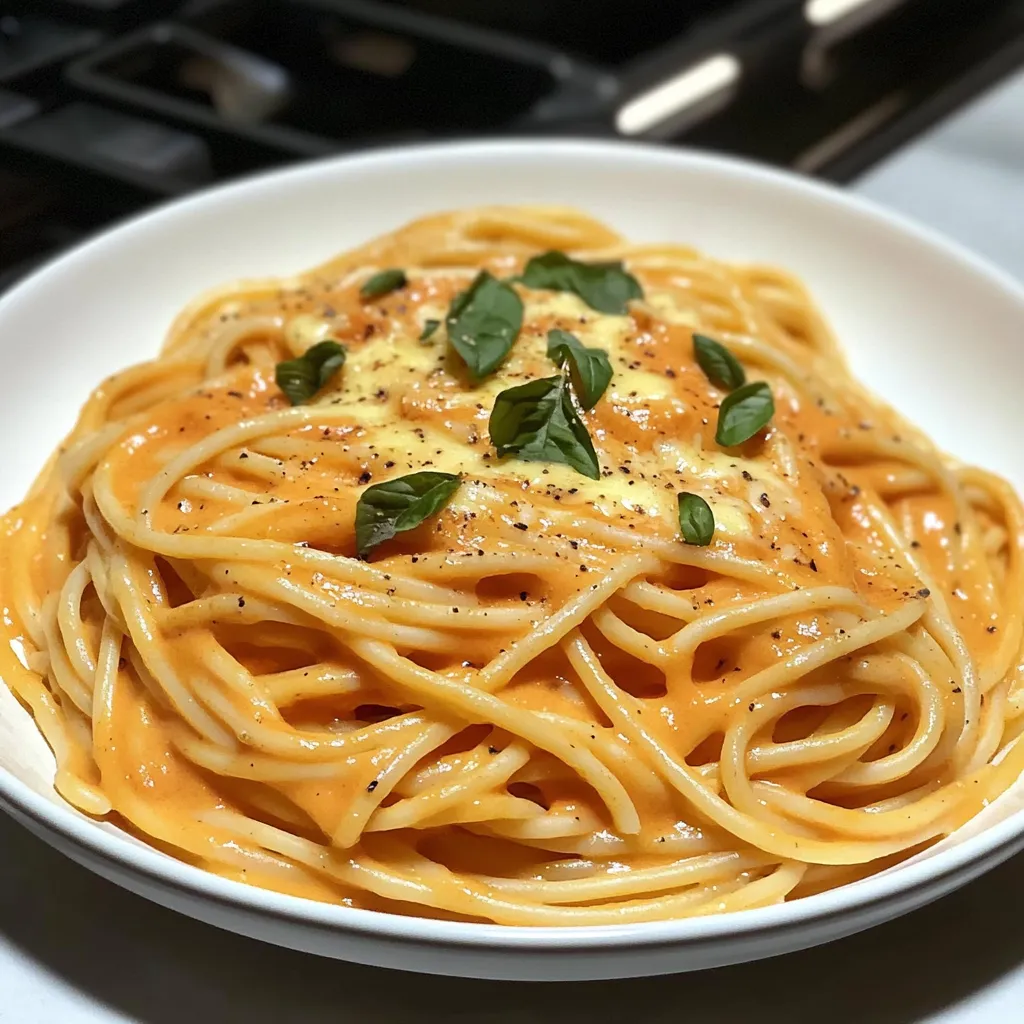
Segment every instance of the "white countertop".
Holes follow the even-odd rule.
[[[1024,280],[1024,74],[1018,74],[859,180],[853,190],[884,205],[892,207],[943,232]]]
[[[189,1024],[363,1022],[387,1024],[440,1021],[479,1024],[620,1024],[727,1024],[747,1022],[798,1024],[828,1020],[830,1024],[973,1024],[1024,1021],[1024,854],[944,900],[898,921],[832,945],[768,961],[691,975],[585,984],[525,985],[416,977],[302,955],[225,933],[150,904],[70,863],[0,813],[0,1024]],[[855,190],[939,228],[1024,279],[1024,75],[1020,75],[861,180]]]

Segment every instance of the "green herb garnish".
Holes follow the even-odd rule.
[[[362,286],[360,290],[360,297],[364,300],[374,299],[406,286],[407,278],[405,273],[402,269],[393,268],[383,270],[371,276]]]
[[[688,544],[700,546],[707,546],[713,538],[715,526],[712,510],[706,501],[698,495],[687,492],[678,493],[678,514],[680,527],[684,541]]]
[[[598,348],[585,347],[573,334],[555,328],[547,333],[547,355],[561,367],[570,364],[572,381],[577,399],[584,411],[591,409],[601,397],[612,379],[613,371],[607,352]]]
[[[712,384],[723,389],[731,391],[742,386],[746,379],[743,367],[728,349],[710,337],[695,333],[693,337],[694,352],[699,365]]]
[[[600,312],[621,315],[628,313],[628,300],[643,298],[643,291],[637,280],[625,270],[621,262],[610,262],[590,264],[577,261],[561,252],[551,251],[529,260],[519,280],[529,288],[574,292],[590,307]]]
[[[415,528],[442,509],[460,486],[461,478],[457,475],[438,472],[422,471],[370,486],[361,494],[356,507],[355,530],[358,555],[364,557],[374,548],[399,533]]]
[[[524,460],[564,464],[592,479],[600,479],[600,469],[591,438],[573,406],[567,379],[561,375],[532,381],[503,391],[498,395],[489,419],[489,431],[491,440],[500,456],[513,454]]]
[[[481,271],[467,290],[456,296],[449,309],[446,321],[449,340],[476,379],[480,379],[492,373],[503,361],[514,343],[522,324],[523,306],[521,299],[509,285],[496,279],[486,271]]]
[[[425,342],[431,338],[440,325],[440,321],[435,319],[428,319],[424,321],[422,332],[419,337],[419,342]]]
[[[748,440],[769,423],[775,411],[773,397],[769,386],[764,380],[745,384],[724,398],[720,406],[715,441],[725,447],[738,445]]]
[[[299,358],[278,363],[275,370],[275,381],[293,406],[307,403],[345,363],[346,350],[334,340],[324,340],[313,345]]]

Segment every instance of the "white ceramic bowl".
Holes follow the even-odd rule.
[[[802,275],[835,327],[858,374],[952,452],[1024,484],[1024,408],[1018,385],[1024,293],[1013,281],[945,241],[839,191],[744,163],[692,153],[597,142],[514,141],[404,148],[321,162],[247,180],[171,204],[104,234],[42,269],[0,300],[0,453],[0,506],[8,507],[21,499],[36,471],[67,430],[91,388],[105,375],[155,352],[172,317],[195,293],[229,278],[295,272],[423,213],[481,203],[557,203],[577,205],[606,220],[633,239],[690,242],[718,257],[782,264]],[[291,947],[369,964],[475,977],[583,980],[677,972],[770,956],[841,937],[911,910],[957,887],[1024,847],[1024,795],[1013,790],[960,832],[912,862],[850,886],[792,903],[724,916],[615,927],[535,929],[454,923],[355,911],[264,891],[203,873],[77,813],[53,795],[53,760],[30,718],[0,685],[0,804],[39,836],[82,864],[137,893],[209,923]]]

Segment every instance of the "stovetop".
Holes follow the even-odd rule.
[[[575,135],[632,138],[732,152],[840,182],[848,181],[1024,60],[1024,0],[188,0],[0,0],[0,291],[37,264],[92,231],[155,202],[262,168],[369,145],[482,135]]]

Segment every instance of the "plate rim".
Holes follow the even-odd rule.
[[[6,768],[0,767],[0,805],[17,819],[29,818],[48,840],[52,835],[110,864],[112,869],[242,912],[344,934],[450,948],[565,952],[711,944],[756,935],[764,937],[808,926],[828,918],[870,913],[871,908],[913,894],[941,889],[945,881],[969,874],[972,863],[986,870],[1024,842],[1024,809],[929,858],[795,901],[718,915],[631,924],[533,927],[447,921],[352,908],[272,891],[218,876],[100,827],[60,801],[37,793]],[[915,241],[1004,294],[1024,312],[1024,282],[931,227],[840,188],[740,158],[695,150],[617,140],[557,139],[522,136],[512,138],[434,142],[378,147],[250,174],[157,205],[100,230],[30,273],[0,297],[0,329],[9,306],[32,299],[53,274],[120,243],[124,237],[174,219],[186,211],[215,205],[236,194],[298,187],[303,180],[382,164],[431,162],[516,155],[536,156],[539,149],[551,156],[636,158],[639,162],[710,172],[738,181],[751,181],[835,208]]]

